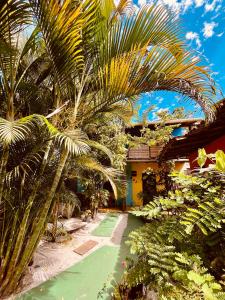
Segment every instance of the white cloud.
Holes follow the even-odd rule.
[[[214,76],[218,75],[220,73],[218,72],[211,72],[211,75]]]
[[[115,5],[118,6],[118,5],[120,1],[121,0],[114,0]]]
[[[218,5],[215,10],[217,12],[221,9],[222,5]]]
[[[218,27],[218,24],[214,22],[208,23],[209,22],[204,22],[204,27],[202,31],[205,38],[207,38],[212,37],[215,33],[214,29],[217,25]]]
[[[165,107],[167,108],[161,108],[157,111],[158,113],[165,112],[169,111],[169,107]]]
[[[145,0],[138,0],[138,5],[141,6],[146,5],[147,1]]]
[[[204,6],[205,13],[210,12],[217,12],[221,9],[222,5],[221,4],[223,0],[156,0],[137,0],[137,5],[133,4],[133,5],[137,11],[137,7],[139,8],[147,4],[151,4],[155,3],[159,4],[163,4],[167,6],[178,15],[180,14],[184,14],[189,8],[199,8],[203,6]],[[114,0],[115,2],[119,2],[119,0]]]
[[[220,13],[215,14],[212,18],[211,16],[211,20],[213,20],[220,16]]]
[[[202,0],[195,0],[195,7],[201,7],[204,3],[206,1]]]
[[[195,41],[198,49],[201,47],[201,43],[198,33],[190,31],[191,32],[187,32],[185,38],[186,36],[186,39],[191,41]]]
[[[189,8],[194,7],[198,8],[205,4],[207,4],[208,0],[156,0],[138,0],[138,6],[140,7],[146,4],[152,4],[157,2],[157,4],[162,4],[167,6],[173,11],[179,15],[181,13],[185,13]],[[220,0],[214,0],[216,3],[222,1]],[[208,7],[207,8],[208,10]]]
[[[157,96],[156,98],[158,104],[159,102],[159,104],[163,102],[164,98],[160,96]]]
[[[178,13],[180,12],[182,7],[182,3],[177,1],[178,0],[161,0],[163,4],[167,5],[169,7],[174,11]]]
[[[222,32],[218,34],[217,33],[217,37],[219,37],[223,36],[224,32]]]
[[[193,0],[184,0],[182,1],[183,3],[183,8],[184,12],[188,10],[188,8],[192,6],[193,4]]]
[[[206,12],[213,11],[214,11],[215,7],[216,7],[217,3],[220,3],[220,0],[214,0],[210,3],[206,3],[205,6],[205,10]]]

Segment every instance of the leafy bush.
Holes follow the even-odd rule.
[[[61,216],[68,219],[75,215],[78,215],[80,212],[81,203],[78,197],[75,193],[64,187],[64,188],[60,190],[59,197],[60,201],[59,202],[59,207],[58,216]]]
[[[225,229],[225,155],[222,151],[218,151],[213,155],[207,155],[204,150],[199,150],[198,162],[201,168],[196,172],[190,175],[175,173],[171,174],[172,179],[179,188],[174,191],[169,191],[167,197],[157,197],[151,202],[140,210],[132,212],[137,216],[143,216],[148,222],[144,226],[134,231],[130,234],[128,243],[132,254],[137,254],[137,260],[131,260],[124,278],[123,285],[130,289],[141,285],[143,297],[151,291],[155,291],[158,295],[158,299],[225,299],[224,287]],[[208,168],[202,168],[210,159],[212,163]]]

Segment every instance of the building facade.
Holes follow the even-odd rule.
[[[225,98],[215,105],[216,110],[215,117],[214,121],[208,124],[203,122],[195,129],[190,131],[189,133],[182,137],[176,137],[169,141],[169,142],[164,148],[160,155],[160,160],[165,161],[170,159],[187,158],[189,159],[190,166],[191,170],[199,167],[197,163],[198,149],[203,148],[206,150],[207,154],[214,153],[218,150],[223,150],[225,153]],[[208,161],[206,165],[210,162]]]
[[[166,168],[165,162],[160,162],[159,158],[164,146],[154,146],[150,147],[147,145],[141,145],[138,147],[129,149],[128,151],[126,172],[127,182],[126,205],[127,208],[134,206],[141,206],[148,203],[156,195],[166,189],[169,182],[167,167]],[[199,125],[203,121],[200,119],[184,119],[180,120],[173,120],[169,121],[164,125],[178,125],[173,131],[173,137],[182,136],[193,128]],[[183,171],[189,169],[189,159],[185,158],[178,158],[172,159],[175,171]],[[140,131],[143,125],[137,124],[132,127],[127,129],[128,133],[134,136],[140,136]],[[158,123],[159,122],[149,122],[148,126],[153,130]]]
[[[161,147],[149,147],[143,144],[140,148],[134,149],[130,149],[128,153],[126,173],[127,179],[126,207],[139,206],[143,206],[145,200],[143,194],[145,188],[149,198],[150,199],[160,191],[164,190],[166,187],[165,178],[167,175],[166,169],[163,173],[163,167],[158,161],[158,156],[161,150]],[[180,171],[184,170],[189,168],[189,164],[188,159],[178,159],[173,161],[175,170]],[[149,189],[146,180],[153,181],[153,184],[148,184],[152,186]],[[149,170],[153,171],[147,174]]]

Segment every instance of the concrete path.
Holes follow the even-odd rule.
[[[105,229],[106,224],[111,224],[113,227],[111,231],[107,228],[102,231],[110,233],[110,236],[91,236],[91,239],[95,239],[99,242],[99,246],[91,252],[93,253],[81,258],[79,262],[42,284],[19,297],[20,300],[79,300],[84,299],[88,300],[105,299],[110,299],[110,294],[113,284],[119,281],[123,272],[123,262],[129,253],[129,250],[125,242],[130,231],[138,227],[142,224],[140,220],[131,215],[124,214],[120,214],[117,219],[112,221],[103,223]],[[92,234],[101,232],[101,228],[97,228]]]

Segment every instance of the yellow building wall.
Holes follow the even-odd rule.
[[[131,162],[131,171],[136,171],[136,176],[133,176],[132,179],[132,201],[135,207],[136,206],[140,206],[143,204],[141,199],[138,197],[138,193],[142,192],[142,173],[149,167],[155,170],[159,169],[159,167],[158,163],[154,162]],[[184,170],[185,164],[184,162],[175,162],[175,170],[180,171]]]

